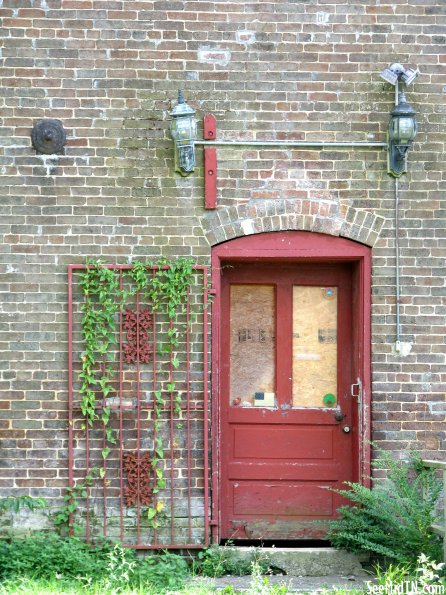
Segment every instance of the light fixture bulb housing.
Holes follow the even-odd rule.
[[[411,85],[416,79],[419,76],[420,72],[418,68],[415,69],[411,68],[407,68],[403,74],[401,75],[401,79],[405,84],[407,86]]]
[[[180,89],[178,92],[178,102],[170,114],[171,119],[170,128],[171,136],[175,143],[175,170],[184,176],[189,174],[194,171],[195,165],[195,142],[197,135],[197,122],[194,116],[196,112],[188,105]]]
[[[416,112],[407,102],[404,93],[400,93],[398,103],[390,115],[388,134],[388,173],[397,178],[407,171],[407,152],[416,135],[417,131]]]
[[[397,83],[398,79],[398,75],[391,71],[390,68],[385,68],[380,74],[381,78],[382,78],[387,82],[394,86]]]

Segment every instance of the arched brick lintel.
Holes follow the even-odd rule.
[[[378,238],[384,223],[385,219],[371,212],[348,207],[341,213],[337,202],[312,199],[301,200],[279,199],[277,200],[256,200],[240,205],[221,208],[206,214],[203,219],[203,224],[206,236],[211,246],[239,237],[265,232],[296,230],[302,230],[342,237],[359,242],[372,248]]]

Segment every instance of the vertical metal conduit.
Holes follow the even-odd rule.
[[[399,253],[399,183],[398,178],[395,178],[395,264],[396,272],[395,270],[396,282],[396,337],[395,350],[398,354],[401,349],[401,342],[400,335],[401,337],[400,318],[400,276]]]
[[[401,349],[401,337],[400,314],[400,277],[399,254],[399,182],[397,177],[395,177],[395,184],[394,188],[395,196],[395,261],[396,293],[396,336],[395,349],[396,353],[400,353]],[[395,90],[394,103],[396,107],[398,105],[399,89],[398,79],[395,85]]]

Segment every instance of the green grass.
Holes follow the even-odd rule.
[[[159,595],[160,591],[155,587],[145,585],[137,588],[125,587],[107,587],[100,581],[88,585],[76,579],[65,580],[54,577],[49,579],[41,578],[37,579],[29,578],[22,578],[3,582],[0,586],[0,595]],[[283,585],[270,585],[268,581],[254,576],[249,579],[248,590],[236,591],[231,585],[223,589],[212,585],[209,579],[191,579],[181,589],[165,592],[167,595],[227,595],[237,595],[241,592],[245,595],[287,595],[292,592]],[[317,592],[321,595],[364,595],[365,591],[359,590],[353,590],[331,589],[327,588]]]

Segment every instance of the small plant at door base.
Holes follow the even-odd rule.
[[[438,563],[433,562],[431,559],[424,554],[422,554],[417,558],[416,579],[425,594],[433,591],[429,590],[429,586],[435,585],[444,584],[444,580],[445,564],[444,562]]]
[[[339,509],[340,518],[330,522],[328,538],[334,546],[356,552],[365,551],[379,557],[385,557],[414,567],[420,554],[424,553],[436,561],[441,558],[441,543],[439,537],[432,532],[432,525],[435,520],[435,509],[441,490],[441,483],[437,478],[433,469],[425,469],[420,460],[414,457],[410,463],[396,461],[388,454],[380,453],[380,458],[373,463],[374,467],[387,468],[387,479],[371,490],[357,483],[346,482],[349,489],[334,490],[352,502],[354,506],[344,506]]]
[[[241,559],[236,556],[236,550],[230,548],[230,542],[223,546],[214,545],[198,553],[197,558],[193,563],[193,570],[197,574],[214,578],[220,577],[226,575],[245,576],[251,574],[254,565],[263,574],[271,573],[270,568],[270,563],[268,557],[263,554],[261,548],[254,549],[252,555],[249,559]]]
[[[384,587],[384,592],[392,590],[395,593],[399,592],[426,593],[444,593],[443,589],[434,588],[441,585],[445,580],[441,578],[444,572],[445,563],[436,563],[424,554],[420,554],[417,559],[415,568],[412,564],[404,563],[390,563],[381,565],[379,562],[374,568],[376,580],[378,586]]]

